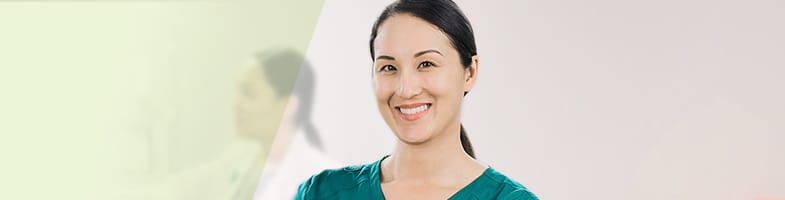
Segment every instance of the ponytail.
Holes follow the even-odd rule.
[[[464,150],[467,154],[473,158],[476,158],[472,145],[462,124],[460,126],[460,138],[461,144]]]

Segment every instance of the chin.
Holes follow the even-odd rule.
[[[432,138],[432,132],[430,131],[426,131],[421,128],[420,129],[412,128],[401,128],[396,135],[400,141],[405,143],[408,144],[420,144],[424,143],[428,141]]]

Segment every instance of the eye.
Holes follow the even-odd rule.
[[[418,67],[419,68],[424,68],[431,67],[435,66],[435,64],[429,61],[423,61],[425,62],[421,62]]]
[[[379,70],[381,72],[392,72],[397,70],[394,66],[390,65],[386,65],[382,66]]]

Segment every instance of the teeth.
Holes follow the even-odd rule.
[[[418,113],[424,111],[429,108],[428,104],[424,104],[424,105],[414,108],[407,109],[405,108],[400,108],[400,111],[405,114],[410,115]]]

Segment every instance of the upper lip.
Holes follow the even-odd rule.
[[[408,104],[400,104],[394,107],[397,108],[401,108],[408,109],[415,108],[419,107],[423,105],[429,105],[432,103],[412,103]]]

